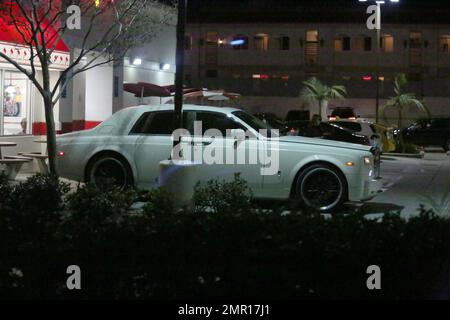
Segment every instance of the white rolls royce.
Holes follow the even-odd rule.
[[[227,177],[238,172],[248,184],[256,198],[269,199],[297,199],[324,212],[334,211],[346,201],[363,201],[375,197],[381,188],[381,181],[375,177],[375,167],[373,155],[369,146],[295,136],[280,136],[260,133],[264,130],[270,129],[267,124],[239,109],[187,105],[183,106],[183,130],[180,154],[189,154],[188,159],[200,154],[202,162],[198,181],[202,182],[213,179]],[[173,123],[174,109],[173,105],[156,105],[131,107],[117,112],[94,129],[61,135],[57,139],[57,169],[61,176],[73,180],[98,184],[106,179],[111,179],[120,187],[131,186],[142,189],[149,189],[159,186],[159,163],[171,156],[173,149]],[[244,138],[237,138],[226,133],[242,130],[247,133]],[[240,161],[232,161],[240,157]]]

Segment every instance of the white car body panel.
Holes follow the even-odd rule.
[[[240,172],[243,179],[247,181],[256,198],[285,199],[290,197],[293,185],[296,177],[302,168],[313,163],[321,162],[329,164],[339,169],[345,176],[348,186],[348,198],[352,201],[357,201],[369,199],[375,196],[381,188],[381,181],[374,179],[373,167],[363,163],[363,157],[372,157],[369,147],[355,144],[296,136],[279,137],[279,171],[276,175],[264,176],[260,174],[261,165],[203,165],[199,181],[231,176],[236,172]],[[57,157],[56,163],[59,174],[63,177],[78,181],[85,181],[86,168],[90,159],[102,152],[114,152],[125,158],[131,168],[136,187],[146,189],[157,187],[159,174],[159,162],[169,158],[172,146],[172,139],[170,135],[133,135],[129,134],[137,120],[146,112],[165,111],[172,111],[174,106],[168,105],[159,106],[141,106],[129,108],[120,111],[94,129],[80,132],[61,135],[57,139],[57,152],[63,152],[64,156]],[[223,108],[185,105],[183,111],[194,110],[223,113],[237,121],[256,134],[255,130],[231,113],[242,110],[231,108]],[[244,142],[246,148],[256,148],[259,140],[251,139]],[[347,166],[346,162],[352,162],[354,166]]]

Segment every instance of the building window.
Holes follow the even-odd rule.
[[[306,39],[307,37],[306,41],[310,43],[313,42],[317,42],[319,41],[318,36],[318,31],[316,30],[309,30],[308,32],[307,30]]]
[[[355,50],[358,51],[371,51],[372,49],[372,39],[373,38],[362,35],[363,36],[358,36],[355,40]]]
[[[349,51],[351,50],[351,46],[350,41],[351,41],[350,37],[346,36],[339,36],[339,37],[335,39],[335,51]]]
[[[3,112],[0,116],[1,125],[0,126],[3,130],[0,134],[7,135],[18,135],[29,134],[31,126],[29,122],[31,111],[30,113],[31,100],[29,95],[30,93],[30,81],[25,75],[20,72],[14,71],[4,71],[2,74],[0,69],[0,77],[3,73],[3,81],[4,85],[3,90]]]
[[[310,66],[315,65],[318,63],[319,51],[319,34],[318,30],[308,30],[306,33],[306,37],[305,58],[305,64]]]
[[[450,36],[446,35],[447,36],[442,36],[440,39],[440,45],[439,43],[440,52],[449,53],[450,51]]]
[[[264,34],[259,34],[254,37],[254,46],[255,50],[262,51],[267,51],[268,49],[269,38],[268,35]]]
[[[412,49],[417,48],[421,48],[422,44],[422,34],[419,32],[411,32],[410,35],[410,48]]]
[[[271,37],[270,39],[269,46],[271,50],[289,50],[290,48],[290,38],[287,36],[279,36],[277,37]]]
[[[208,69],[210,70],[206,70],[206,77],[209,78],[217,78],[218,75],[218,71],[214,69]]]
[[[192,48],[192,37],[188,35],[185,36],[185,40],[184,47],[185,45],[185,50],[191,50]]]
[[[385,34],[381,36],[380,43],[380,49],[384,52],[393,52],[394,50],[394,38],[393,36],[388,34]]]
[[[249,47],[248,42],[249,44],[249,39],[247,36],[243,36],[239,35],[232,38],[231,44],[234,50],[248,50]]]

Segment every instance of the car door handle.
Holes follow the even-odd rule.
[[[212,140],[210,141],[202,141],[194,142],[192,143],[196,146],[207,146],[212,144]]]

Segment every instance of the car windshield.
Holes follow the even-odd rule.
[[[239,118],[239,119],[243,121],[255,130],[259,132],[259,130],[269,130],[274,129],[273,127],[261,120],[256,117],[249,114],[243,111],[236,111],[232,113],[232,114]]]

